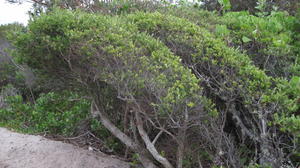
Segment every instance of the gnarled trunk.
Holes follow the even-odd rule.
[[[91,107],[92,113],[96,113],[99,114],[101,122],[109,131],[123,143],[130,148],[130,149],[139,154],[139,159],[142,164],[145,168],[155,168],[157,167],[147,155],[148,155],[147,151],[141,147],[138,143],[136,143],[129,137],[113,124],[106,116],[101,110],[99,110],[98,106],[93,102]]]
[[[169,161],[166,158],[159,154],[159,153],[152,142],[151,142],[149,137],[143,127],[143,122],[139,113],[140,112],[135,112],[136,116],[137,123],[137,127],[140,135],[144,142],[148,150],[156,160],[160,163],[166,168],[173,168],[173,167]]]

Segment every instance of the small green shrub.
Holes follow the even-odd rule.
[[[15,84],[22,85],[22,82],[18,81],[17,78],[17,74],[18,70],[16,66],[12,64],[11,58],[8,53],[8,48],[12,47],[11,46],[7,38],[7,36],[9,33],[10,32],[15,32],[23,28],[21,27],[23,26],[16,24],[11,24],[7,25],[1,25],[0,28],[0,89],[8,84],[12,84],[17,85]]]
[[[288,107],[288,110],[281,113],[276,113],[275,118],[275,123],[280,125],[280,129],[285,132],[289,132],[290,133],[300,140],[300,118],[299,114],[300,110],[300,102],[299,104],[300,98],[300,77],[294,76],[289,82],[282,85],[281,92],[280,91],[277,95],[273,95],[276,97],[280,97],[281,103]]]
[[[218,2],[221,6],[221,8],[223,11],[227,11],[231,9],[231,5],[230,0],[218,0]]]
[[[5,125],[15,128],[20,128],[25,131],[28,132],[40,133],[43,132],[51,134],[69,135],[73,134],[78,125],[79,121],[86,119],[89,114],[89,110],[90,104],[88,100],[80,98],[78,94],[70,92],[57,93],[52,92],[40,95],[40,97],[36,100],[36,104],[27,103],[23,101],[22,97],[18,95],[16,96],[8,97],[6,100],[8,107],[0,110],[0,122]]]

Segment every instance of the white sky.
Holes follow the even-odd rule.
[[[5,24],[17,22],[22,23],[25,25],[27,24],[29,17],[27,13],[30,9],[32,4],[28,2],[25,1],[23,4],[12,4],[5,1],[7,0],[0,0],[0,25]]]

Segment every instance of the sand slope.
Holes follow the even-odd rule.
[[[44,138],[40,136],[26,135],[15,133],[3,128],[0,128],[0,168],[130,168],[129,164],[104,154],[94,152],[85,150],[72,145],[56,141],[52,141]]]

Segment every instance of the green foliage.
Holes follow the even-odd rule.
[[[49,92],[51,93],[43,94],[36,100],[36,104],[24,103],[22,97],[18,95],[16,96],[8,97],[6,100],[8,107],[0,110],[0,122],[4,125],[27,132],[40,133],[44,132],[50,134],[71,135],[74,133],[78,123],[87,117],[89,113],[88,112],[90,105],[88,101],[84,99],[80,98],[80,95],[71,92],[57,93]]]
[[[218,3],[221,5],[222,9],[222,10],[227,11],[231,9],[231,5],[230,0],[218,0]]]
[[[34,18],[29,24],[26,31],[20,32],[11,37],[16,48],[14,56],[21,63],[26,63],[31,67],[55,77],[65,78],[64,82],[73,83],[71,87],[78,86],[98,103],[117,126],[121,127],[120,118],[129,115],[122,109],[117,109],[123,103],[145,115],[147,120],[147,130],[151,136],[158,130],[154,125],[163,125],[164,129],[177,136],[177,128],[184,127],[185,117],[192,117],[188,130],[192,134],[187,137],[187,141],[199,146],[206,145],[205,153],[210,154],[220,150],[215,144],[228,144],[233,146],[224,153],[243,147],[239,140],[243,141],[249,138],[251,142],[259,144],[263,139],[262,118],[268,119],[268,141],[275,140],[271,133],[278,134],[272,130],[280,130],[280,134],[290,134],[296,136],[299,132],[299,78],[290,71],[286,74],[297,61],[296,49],[294,39],[295,17],[289,16],[283,12],[274,12],[270,15],[258,17],[245,12],[231,12],[219,17],[206,11],[195,13],[183,8],[175,9],[172,13],[171,8],[165,11],[151,13],[137,12],[132,14],[112,17],[81,12],[55,9],[51,12]],[[19,96],[8,100],[10,107],[0,111],[4,120],[44,132],[67,134],[72,132],[79,120],[86,117],[89,104],[86,100],[79,98],[80,102],[66,101],[71,97],[78,97],[78,95],[50,93],[41,96],[34,105],[23,103]],[[105,138],[108,146],[116,151],[122,148],[119,142],[111,136],[97,120],[93,120],[91,126],[92,130]],[[252,152],[262,150],[250,143],[245,145],[246,151],[237,151],[238,158],[235,164],[247,165],[252,159],[245,159]],[[234,122],[237,136],[231,133],[224,133],[226,122]],[[191,166],[195,164],[194,157],[185,156],[185,166]],[[226,45],[239,46],[247,51],[248,55]],[[228,114],[234,115],[232,120],[240,116],[240,121],[221,121],[227,120]],[[161,149],[163,156],[167,157],[175,153]],[[197,20],[197,17],[206,17],[214,19],[207,24],[205,19]],[[224,9],[228,9],[228,1],[222,1]],[[125,14],[130,8],[125,6],[120,13]],[[130,128],[128,135],[135,135],[134,129]],[[204,142],[195,142],[193,135]],[[214,134],[224,137],[224,141],[218,139]],[[276,77],[282,76],[292,80],[289,81]],[[227,153],[219,158],[226,159]],[[231,141],[231,136],[238,140]],[[241,126],[242,121],[246,124]],[[219,129],[220,124],[224,126]]]
[[[15,23],[11,23],[13,24],[0,25],[0,38],[2,43],[2,40],[6,40],[6,39],[8,35],[8,34],[13,33],[17,33],[15,32],[22,31],[24,28],[25,27],[21,24]]]
[[[259,106],[266,109],[274,103],[279,103],[280,108],[276,110],[278,113],[287,114],[298,109],[299,104],[297,99],[291,97],[292,93],[299,95],[295,89],[299,87],[291,86],[291,90],[286,92],[279,88],[287,86],[286,81],[281,79],[277,79],[266,75],[264,71],[254,66],[248,56],[240,53],[236,50],[226,47],[225,44],[205,30],[183,19],[162,15],[159,13],[138,13],[127,17],[138,26],[139,30],[151,34],[155,37],[160,39],[177,55],[181,56],[182,60],[187,66],[192,67],[195,74],[202,74],[196,77],[204,78],[207,76],[214,79],[215,75],[219,77],[211,84],[219,88],[217,95],[224,96],[219,93],[240,94],[239,101],[241,97],[244,102],[245,108],[249,108],[253,110],[256,100],[264,97],[264,101],[259,101]],[[281,124],[281,128],[286,128],[286,124],[295,124],[290,133],[294,134],[298,134],[298,119],[289,115],[292,118],[286,119],[283,117],[278,120]],[[272,36],[268,37],[264,35],[260,36],[256,39],[254,38],[250,39],[251,32],[247,34],[240,30],[242,43],[248,43],[260,40],[264,37],[267,42],[271,43],[273,38],[278,38]],[[216,34],[220,36],[228,35],[228,32],[237,33],[233,30],[229,31],[223,26],[217,26]],[[289,53],[291,51],[287,48],[280,45],[271,44],[276,48],[282,52],[287,49]],[[294,85],[296,78],[292,79],[290,84]],[[291,39],[284,45],[290,45]],[[209,74],[206,74],[207,69],[210,69]],[[208,68],[202,68],[208,64]],[[218,102],[214,102],[218,108]],[[259,117],[259,115],[253,115],[253,117]],[[251,23],[245,26],[252,26]],[[285,63],[288,61],[282,59]],[[212,96],[212,90],[209,96]],[[225,97],[224,100],[229,99]],[[287,33],[292,33],[288,31]],[[276,117],[276,115],[271,117]]]
[[[286,131],[292,133],[296,138],[300,138],[300,117],[298,116],[296,116],[292,114],[292,115],[287,117],[283,117],[281,116],[280,118],[276,115],[275,119],[277,124],[278,123],[281,127],[281,131]]]
[[[19,80],[18,75],[18,70],[16,66],[12,63],[11,58],[9,55],[8,49],[11,47],[8,41],[7,37],[9,33],[13,33],[22,30],[23,27],[21,25],[17,24],[9,24],[7,25],[1,25],[0,28],[0,89],[6,85],[10,83],[16,86],[20,86],[24,87],[24,81],[22,84],[22,80]]]
[[[9,63],[5,61],[1,62],[0,63],[0,88],[3,87],[9,83],[13,83],[14,81],[12,80],[16,79],[17,74],[16,74],[17,72],[15,66],[14,66]],[[1,54],[0,56],[1,58]]]
[[[179,18],[158,13],[139,13],[128,16],[129,21],[135,23],[140,31],[148,33],[161,40],[177,55],[181,57],[183,64],[193,69],[198,78],[207,80],[201,84],[207,89],[205,91],[211,93],[206,96],[211,98],[217,109],[220,109],[222,105],[219,100],[227,101],[234,98],[230,96],[228,97],[225,95],[238,95],[239,105],[243,104],[243,114],[252,116],[257,121],[259,121],[260,114],[251,114],[251,111],[257,108],[256,103],[262,97],[272,96],[274,89],[272,83],[277,82],[273,78],[266,75],[263,70],[261,70],[253,65],[249,57],[232,48],[228,48],[224,42],[214,36],[204,29],[184,19]],[[268,101],[264,102],[259,102],[259,106],[267,109],[272,102],[273,101]],[[225,32],[228,30],[223,27],[220,27],[219,32]],[[219,96],[219,99],[214,99],[214,96]],[[213,140],[209,139],[209,144]],[[247,113],[245,109],[250,110]],[[250,128],[254,130],[258,128]],[[242,157],[247,157],[246,154]]]
[[[270,84],[269,82],[270,78],[265,75],[264,72],[252,65],[252,61],[245,55],[241,54],[233,49],[227,48],[224,43],[219,40],[214,38],[208,31],[197,26],[183,19],[169,16],[164,16],[159,13],[139,13],[134,15],[128,16],[130,20],[134,21],[141,31],[145,31],[149,33],[154,33],[167,44],[177,45],[175,48],[171,48],[177,55],[181,56],[184,62],[188,62],[201,63],[206,61],[210,64],[217,66],[221,69],[224,67],[237,68],[236,75],[240,75],[240,80],[235,82],[240,82],[244,83],[238,87],[248,87],[247,90],[255,91],[267,88]],[[179,46],[191,46],[192,50],[182,53],[177,51]],[[223,72],[220,70],[217,72],[226,75],[226,71]],[[237,84],[233,84],[227,87],[234,87],[238,86]],[[191,55],[191,58],[186,55]]]
[[[259,16],[253,15],[246,11],[236,12],[228,12],[223,16],[219,16],[211,12],[189,8],[189,9],[183,7],[163,12],[164,13],[187,19],[192,22],[202,27],[204,27],[218,37],[222,38],[229,46],[233,46],[240,49],[242,52],[246,51],[255,65],[256,65],[260,68],[265,70],[267,74],[274,76],[280,76],[289,78],[293,75],[299,75],[299,47],[297,38],[299,35],[299,25],[297,28],[297,21],[300,17],[298,16],[292,16],[283,11],[272,11],[269,15]]]
[[[216,12],[212,11],[200,10],[196,8],[186,7],[182,6],[184,7],[172,8],[163,10],[159,10],[159,12],[166,15],[170,15],[175,16],[180,18],[184,18],[202,27],[207,29],[212,32],[216,30],[215,29],[216,25],[219,25],[224,24],[222,19]]]
[[[240,48],[245,48],[254,61],[254,63],[263,69],[266,69],[268,73],[274,75],[287,77],[294,63],[298,56],[293,52],[293,34],[294,36],[293,28],[295,20],[295,17],[291,16],[284,12],[273,12],[268,16],[260,17],[251,15],[247,12],[230,12],[225,14],[224,19],[224,24],[226,24],[231,31],[230,35],[234,44],[242,47]],[[250,48],[249,49],[250,45],[255,46]]]
[[[134,167],[138,166],[139,162],[138,160],[139,156],[138,154],[133,154],[132,158],[132,162],[131,160],[130,164],[133,168]]]
[[[300,76],[300,58],[299,60],[300,56],[300,9],[299,7],[298,12],[295,17],[295,21],[293,27],[293,49],[296,55],[297,55],[297,59],[295,60],[294,65],[292,68],[293,75],[294,74],[298,76]]]
[[[194,75],[190,69],[182,65],[182,61],[180,57],[175,55],[160,41],[144,33],[139,32],[138,27],[131,22],[129,22],[123,17],[111,17],[100,15],[94,15],[85,13],[78,11],[74,12],[63,10],[55,10],[48,14],[44,14],[29,23],[27,32],[21,33],[16,36],[14,45],[18,48],[15,56],[23,63],[26,63],[32,67],[56,76],[75,77],[71,79],[73,83],[80,84],[86,93],[90,92],[90,96],[105,110],[115,123],[118,123],[118,117],[126,115],[124,111],[117,111],[118,103],[112,104],[105,99],[108,96],[102,92],[107,88],[112,87],[116,95],[112,94],[110,98],[114,98],[117,96],[134,109],[141,111],[149,111],[153,120],[157,118],[162,125],[166,125],[165,129],[172,130],[185,122],[183,114],[187,112],[191,116],[195,116],[197,122],[191,121],[196,125],[201,123],[200,119],[204,118],[209,119],[217,116],[218,112],[214,107],[213,102],[202,95],[202,88],[199,84],[200,80]],[[120,148],[118,142],[113,139],[107,143],[111,148],[116,149]],[[101,124],[93,122],[93,129],[97,130],[101,128]],[[135,134],[134,130],[130,129],[128,134]],[[110,105],[113,113],[109,114]],[[154,24],[145,26],[151,28]],[[170,116],[175,122],[170,122]],[[153,127],[149,130],[157,128]]]
[[[295,17],[295,21],[293,29],[294,33],[295,31],[293,38],[294,36],[294,41],[295,49],[298,54],[300,54],[300,8],[299,8],[298,12]]]
[[[266,0],[258,0],[257,2],[257,6],[255,8],[260,12],[258,13],[261,17],[262,16],[266,15]]]
[[[215,32],[216,36],[224,39],[224,40],[228,39],[229,34],[230,36],[230,31],[227,27],[226,25],[216,25]]]
[[[280,103],[283,104],[287,107],[287,110],[283,112],[275,114],[275,123],[279,125],[281,130],[290,133],[296,137],[299,138],[300,132],[300,117],[299,119],[300,105],[299,101],[300,99],[300,77],[299,77],[294,76],[289,82],[290,83],[284,83],[281,88],[282,90],[277,93],[279,94],[274,96],[279,97],[281,97],[278,99],[282,102]]]
[[[187,104],[193,101],[197,101],[194,104],[202,98],[196,94],[202,92],[198,85],[199,81],[195,77],[188,69],[182,66],[179,57],[175,56],[160,42],[149,37],[145,34],[138,34],[133,32],[138,32],[133,25],[127,24],[120,25],[118,19],[114,19],[104,16],[99,16],[83,13],[57,10],[48,15],[43,15],[29,24],[29,31],[18,36],[15,43],[19,50],[18,57],[22,63],[26,63],[32,67],[52,72],[62,68],[68,68],[68,66],[61,58],[70,54],[69,62],[79,62],[79,67],[82,68],[89,64],[93,68],[104,66],[96,76],[101,76],[101,80],[111,83],[118,83],[123,86],[124,79],[129,82],[130,92],[125,94],[137,94],[138,89],[145,87],[144,85],[150,84],[158,90],[162,88],[169,90],[162,94],[159,111],[174,111],[171,109],[179,104]],[[107,59],[117,58],[127,69],[126,71],[117,69],[112,72],[99,62],[92,62],[96,59],[92,56],[98,53],[97,47],[101,45],[101,50],[105,53],[98,58],[104,61]],[[143,72],[147,72],[151,74],[146,81]],[[138,71],[133,65],[137,65],[136,60],[140,66]],[[128,55],[135,52],[144,56],[132,55]],[[80,74],[86,72],[74,72]],[[62,69],[62,71],[67,71],[67,69]],[[29,50],[28,44],[31,46]],[[105,34],[100,32],[106,32]]]
[[[224,17],[227,22],[227,26],[232,29],[235,37],[240,39],[244,36],[248,36],[254,40],[271,46],[285,48],[289,49],[291,41],[292,41],[291,36],[292,32],[291,31],[295,18],[283,12],[275,12],[268,16],[264,17],[258,17],[250,14],[246,12],[229,12]]]

